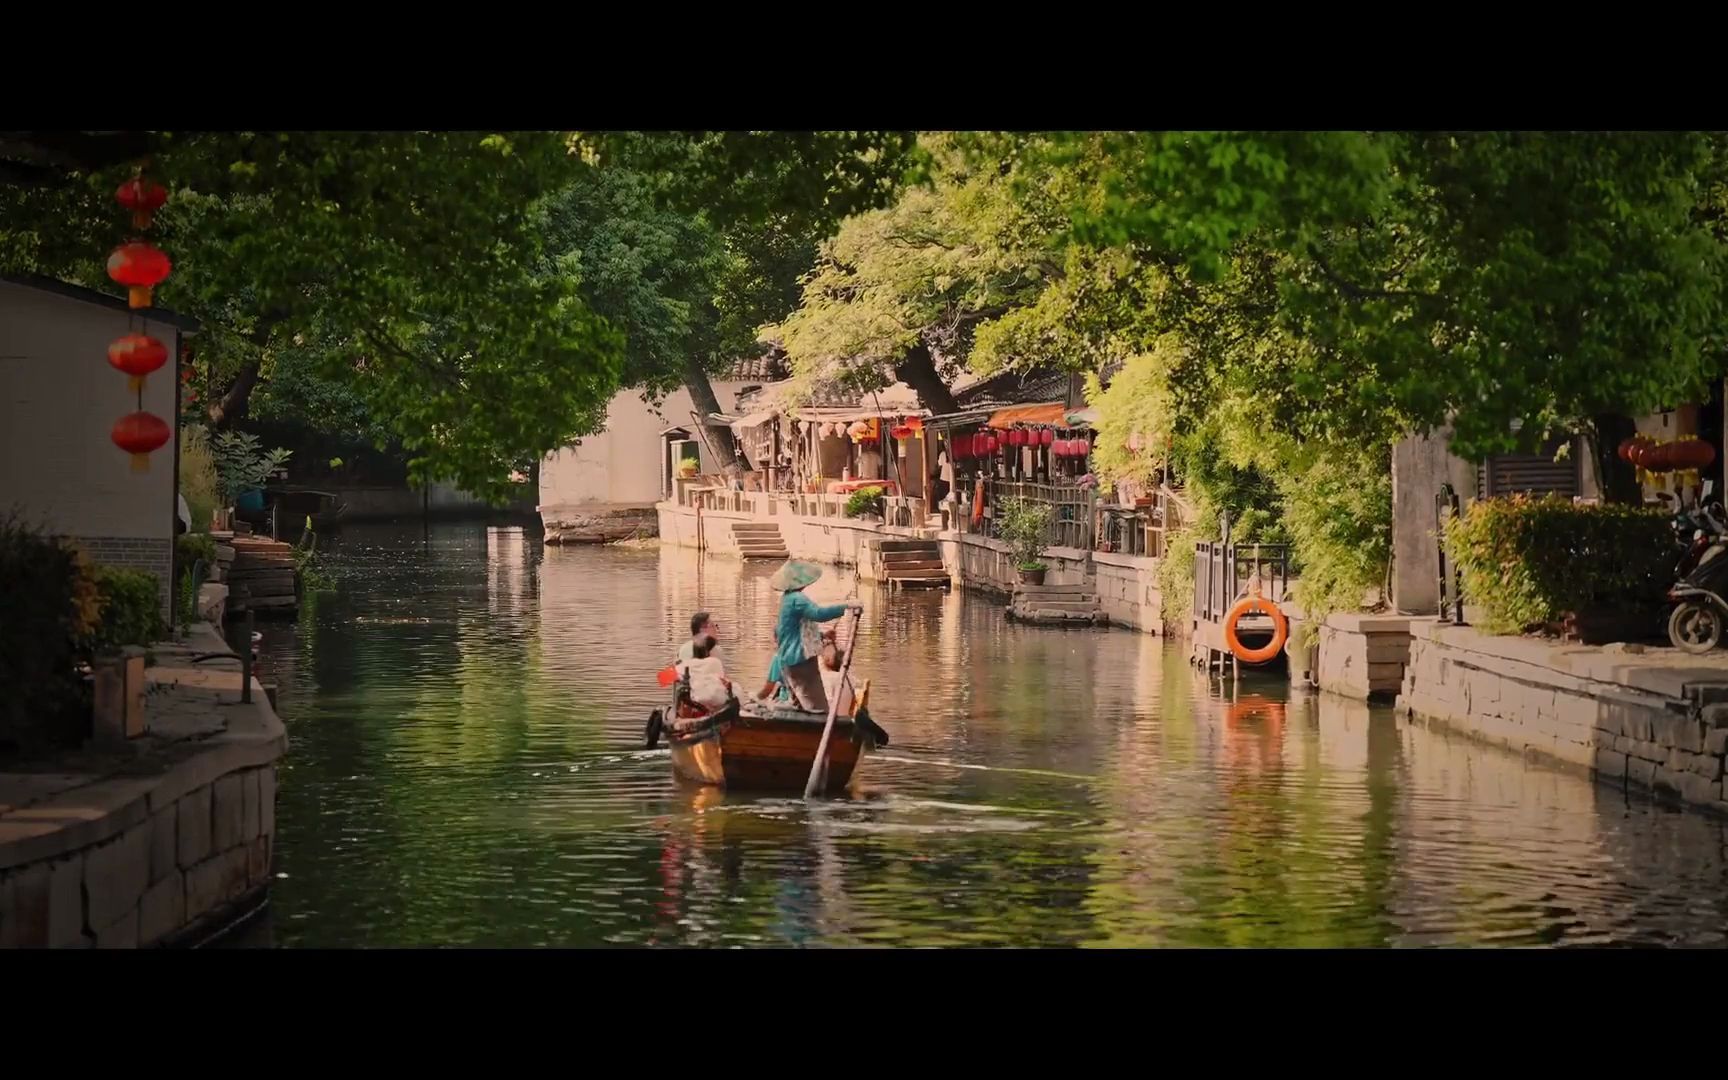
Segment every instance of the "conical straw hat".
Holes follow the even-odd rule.
[[[819,566],[798,560],[789,560],[770,579],[770,587],[781,592],[797,591],[804,588],[818,580],[823,572]]]

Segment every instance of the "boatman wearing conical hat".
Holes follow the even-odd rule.
[[[778,684],[780,698],[791,697],[799,707],[812,711],[827,712],[828,704],[820,672],[821,636],[820,625],[838,618],[849,611],[862,611],[858,604],[818,605],[806,595],[805,589],[820,578],[823,570],[814,564],[790,559],[770,580],[770,586],[783,594],[776,625],[777,648],[771,663],[768,679],[771,684]]]

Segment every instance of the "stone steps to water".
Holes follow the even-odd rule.
[[[748,560],[786,560],[789,554],[777,524],[753,522],[734,522],[731,527],[734,539],[738,546],[741,558]]]
[[[926,571],[944,571],[944,563],[939,559],[920,559],[918,560],[909,560],[886,564],[887,569],[894,575],[900,575],[907,572]]]
[[[898,566],[932,561],[941,562],[940,552],[934,548],[929,550],[886,552],[882,554],[882,561],[885,566]]]
[[[1008,620],[1036,625],[1106,625],[1108,621],[1097,596],[1078,585],[1023,585],[1016,587],[1010,604],[1005,613]]]
[[[952,579],[943,562],[939,545],[933,540],[881,540],[876,544],[886,580],[894,587],[951,587]]]

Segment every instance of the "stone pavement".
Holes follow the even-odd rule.
[[[153,646],[155,663],[146,670],[146,736],[114,749],[84,749],[0,773],[0,946],[146,944],[172,936],[267,883],[274,814],[275,762],[287,748],[286,732],[254,677],[251,703],[241,705],[239,660],[208,624],[196,624],[185,642]],[[195,657],[207,653],[228,655],[196,662]]]

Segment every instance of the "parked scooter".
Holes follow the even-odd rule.
[[[1689,508],[1681,503],[1670,523],[1676,545],[1681,554],[1674,571],[1676,581],[1683,579],[1697,566],[1706,554],[1717,555],[1711,553],[1716,538],[1728,533],[1728,514],[1720,501],[1708,501],[1715,481],[1705,481],[1697,503]],[[1658,496],[1665,500],[1672,500],[1676,497],[1664,492]]]
[[[1707,502],[1714,482],[1706,482],[1696,508],[1677,514],[1675,524],[1678,539],[1683,533],[1683,520],[1689,517],[1694,527],[1690,542],[1678,568],[1678,581],[1667,593],[1668,599],[1677,603],[1668,621],[1668,637],[1675,647],[1692,654],[1708,653],[1721,643],[1728,620],[1728,559],[1722,556],[1728,551],[1728,525],[1720,502]]]

